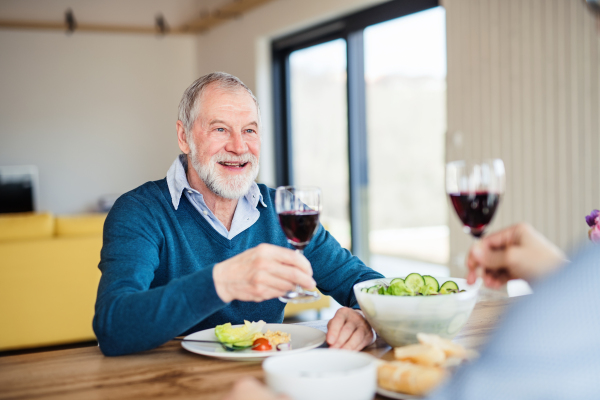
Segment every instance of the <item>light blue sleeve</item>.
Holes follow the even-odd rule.
[[[431,395],[430,400],[458,399],[462,400],[497,399],[502,400],[600,399],[600,248],[590,248],[579,255],[571,264],[566,266],[558,273],[534,286],[534,294],[523,298],[512,306],[477,361],[459,370],[448,383]]]

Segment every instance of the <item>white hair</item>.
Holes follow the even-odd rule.
[[[212,83],[216,83],[220,89],[231,90],[244,89],[251,97],[256,105],[260,124],[260,111],[258,101],[250,89],[238,78],[230,74],[223,72],[213,72],[199,78],[190,85],[185,91],[179,105],[178,117],[185,127],[186,133],[186,137],[189,139],[194,124],[200,112],[200,106],[199,101],[207,87]]]

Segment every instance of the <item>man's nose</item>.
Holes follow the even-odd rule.
[[[242,154],[248,152],[248,146],[240,132],[235,134],[231,135],[228,143],[225,150],[238,154]]]

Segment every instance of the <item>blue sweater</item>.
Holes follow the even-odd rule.
[[[217,295],[212,276],[213,266],[263,242],[288,247],[286,239],[279,225],[274,205],[274,190],[262,185],[258,185],[267,207],[259,207],[260,217],[255,224],[230,240],[217,233],[183,195],[177,211],[173,207],[166,179],[149,182],[122,196],[116,201],[105,222],[100,267],[102,274],[98,290],[93,327],[102,352],[110,357],[155,348],[176,336],[214,327],[227,322],[238,324],[244,320],[282,323],[285,304],[276,299],[258,303],[237,301],[225,304]],[[320,291],[335,298],[341,305],[358,308],[352,288],[358,282],[382,277],[345,250],[321,225],[304,254],[312,264],[314,278]]]

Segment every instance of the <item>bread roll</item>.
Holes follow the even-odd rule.
[[[467,359],[469,354],[464,347],[451,341],[447,339],[442,338],[436,335],[423,333],[417,333],[417,339],[421,344],[439,348],[444,351],[446,357],[454,357],[462,359]]]
[[[409,362],[396,361],[381,364],[378,369],[378,385],[384,389],[396,392],[400,392],[413,395],[425,395],[436,387],[443,381],[446,376],[446,372],[443,368],[433,367],[429,367],[413,364]]]
[[[440,366],[446,361],[446,354],[441,348],[437,347],[420,344],[415,344],[396,348],[394,350],[395,359],[399,361],[409,361],[420,365],[429,366]]]

